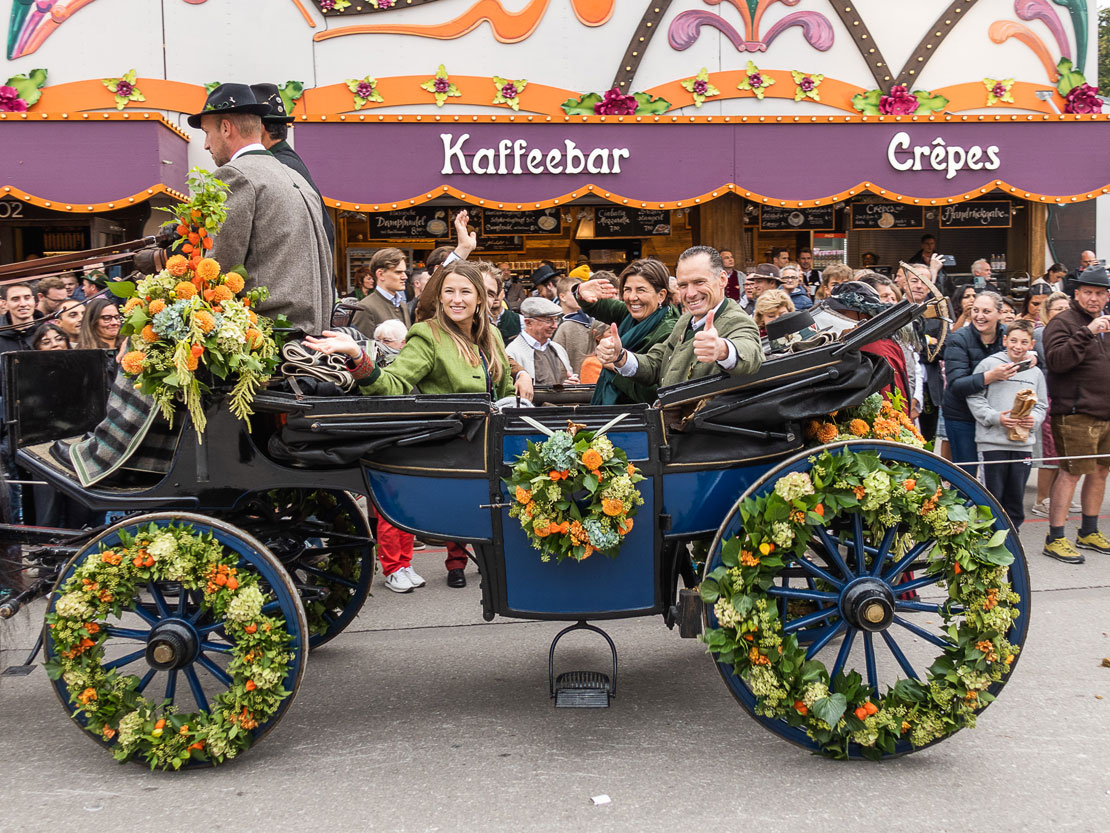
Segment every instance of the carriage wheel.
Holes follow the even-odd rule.
[[[373,536],[366,520],[352,496],[342,491],[279,489],[250,495],[235,508],[234,521],[259,538],[282,563],[293,578],[301,596],[307,618],[310,649],[317,649],[340,633],[354,620],[368,597],[376,565]]]
[[[237,755],[267,734],[285,714],[299,687],[307,660],[307,622],[296,588],[279,561],[256,539],[226,522],[191,513],[153,513],[129,517],[100,534],[67,562],[49,600],[44,635],[46,666],[57,694],[72,718],[119,760],[137,760],[162,769],[218,764]]]
[[[894,551],[895,531],[888,529],[879,537],[869,534],[858,510],[847,509],[829,526],[813,526],[803,559],[787,558],[765,594],[777,604],[783,635],[795,634],[807,660],[822,661],[831,677],[859,674],[859,683],[880,699],[903,679],[926,681],[926,672],[938,655],[954,647],[943,612],[958,618],[963,611],[948,600],[945,573],[922,570],[934,542],[920,541],[899,558]],[[965,506],[987,506],[993,511],[995,530],[1008,532],[1004,545],[1014,557],[1008,569],[1008,581],[1020,600],[1013,603],[1018,615],[1005,638],[1018,649],[1025,642],[1029,621],[1029,575],[1020,542],[1003,509],[986,489],[957,466],[922,449],[891,442],[861,441],[831,445],[821,451],[878,452],[884,463],[901,463],[936,473]],[[804,722],[792,714],[786,718],[759,713],[759,698],[731,663],[716,661],[717,668],[734,696],[763,727],[802,747],[828,753],[807,732]],[[722,542],[742,533],[741,501],[769,494],[782,476],[812,470],[814,448],[794,456],[770,471],[748,489],[718,530],[703,576],[722,565]],[[846,757],[886,758],[907,754],[942,740],[943,736],[917,746],[904,738],[883,752],[849,743]],[[705,605],[706,629],[720,627],[712,605]],[[987,689],[992,701],[1009,678],[1005,676]],[[864,557],[857,557],[857,539],[862,542]]]

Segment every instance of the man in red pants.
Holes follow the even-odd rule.
[[[370,510],[377,518],[377,553],[385,578],[385,586],[393,592],[407,593],[418,587],[424,586],[426,582],[411,566],[414,536],[395,527],[386,520],[371,505]]]

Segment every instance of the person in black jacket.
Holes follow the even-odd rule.
[[[9,311],[0,316],[0,353],[33,349],[32,340],[42,315],[35,309],[35,297],[30,284],[16,283],[0,288]]]
[[[1050,528],[1043,554],[1068,563],[1081,563],[1084,559],[1078,548],[1110,555],[1110,540],[1098,530],[1097,524],[1110,470],[1110,361],[1110,317],[1102,313],[1110,297],[1110,277],[1104,267],[1096,263],[1083,271],[1077,279],[1074,298],[1068,308],[1054,316],[1044,330],[1043,347],[1046,360],[1053,437],[1060,460],[1060,469],[1052,487],[1050,506]],[[1064,528],[1070,504],[1081,476],[1085,478],[1080,497],[1082,520],[1075,547],[1064,536]]]
[[[976,296],[970,315],[971,325],[960,328],[948,338],[944,352],[946,384],[942,408],[947,436],[951,448],[953,462],[961,465],[972,476],[976,476],[978,456],[975,441],[975,420],[967,405],[967,396],[984,391],[990,383],[1011,378],[1018,370],[1018,364],[1009,362],[994,367],[984,373],[975,373],[974,369],[984,358],[1003,349],[1002,341],[1006,328],[1000,322],[1003,298],[993,291],[983,291]]]
[[[270,113],[263,116],[262,144],[268,150],[283,164],[300,173],[318,195],[322,196],[304,162],[288,142],[289,125],[294,122],[294,118],[286,113],[285,107],[276,84],[253,84],[251,87],[257,100],[270,108]],[[335,228],[328,211],[323,208],[323,226],[328,241],[333,250],[335,245]]]

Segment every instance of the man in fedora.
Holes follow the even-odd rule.
[[[187,118],[190,126],[205,131],[205,146],[218,166],[213,176],[228,185],[227,219],[215,237],[210,254],[226,269],[242,264],[248,273],[247,286],[267,286],[270,297],[259,306],[259,312],[272,316],[284,314],[295,327],[316,334],[329,326],[333,302],[332,253],[323,224],[322,200],[302,174],[282,164],[262,143],[262,117],[271,113],[270,106],[258,101],[249,85],[227,83],[212,89],[202,111]]]
[[[269,107],[269,112],[262,116],[263,129],[261,139],[263,146],[273,154],[281,163],[298,172],[322,198],[321,193],[304,162],[288,142],[289,128],[295,121],[294,117],[287,114],[284,102],[276,85],[266,83],[250,85],[257,100]],[[330,245],[334,252],[335,232],[334,225],[329,213],[323,209],[323,224]]]
[[[553,302],[557,301],[556,280],[559,274],[551,265],[545,262],[531,273],[530,279],[534,289],[533,296],[543,298]]]
[[[1105,555],[1110,554],[1110,541],[1098,528],[1098,520],[1105,495],[1107,477],[1110,472],[1110,359],[1110,316],[1102,314],[1110,298],[1110,276],[1102,265],[1095,263],[1081,271],[1076,279],[1074,298],[1068,308],[1057,314],[1044,329],[1043,346],[1047,369],[1047,383],[1051,406],[1051,427],[1059,459],[1059,470],[1050,495],[1050,526],[1044,551],[1045,555],[1067,563],[1082,563],[1085,557],[1077,550],[1082,549]],[[1084,480],[1080,496],[1081,524],[1074,547],[1065,536],[1065,526],[1070,505],[1081,476]]]

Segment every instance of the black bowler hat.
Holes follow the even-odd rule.
[[[249,85],[258,102],[265,104],[268,108],[268,113],[263,115],[263,122],[271,124],[290,124],[295,121],[294,117],[287,115],[284,102],[276,85],[267,83]]]
[[[1086,285],[1106,288],[1110,288],[1110,276],[1104,266],[1096,263],[1083,270],[1076,279],[1077,285]]]
[[[202,112],[188,116],[188,124],[194,128],[200,128],[202,116],[210,114],[228,114],[237,113],[257,115],[261,117],[270,113],[270,106],[258,101],[250,86],[244,84],[224,83],[215,88],[209,93]]]
[[[530,278],[533,286],[537,287],[554,279],[558,273],[550,266],[546,264],[543,264],[532,272]]]

